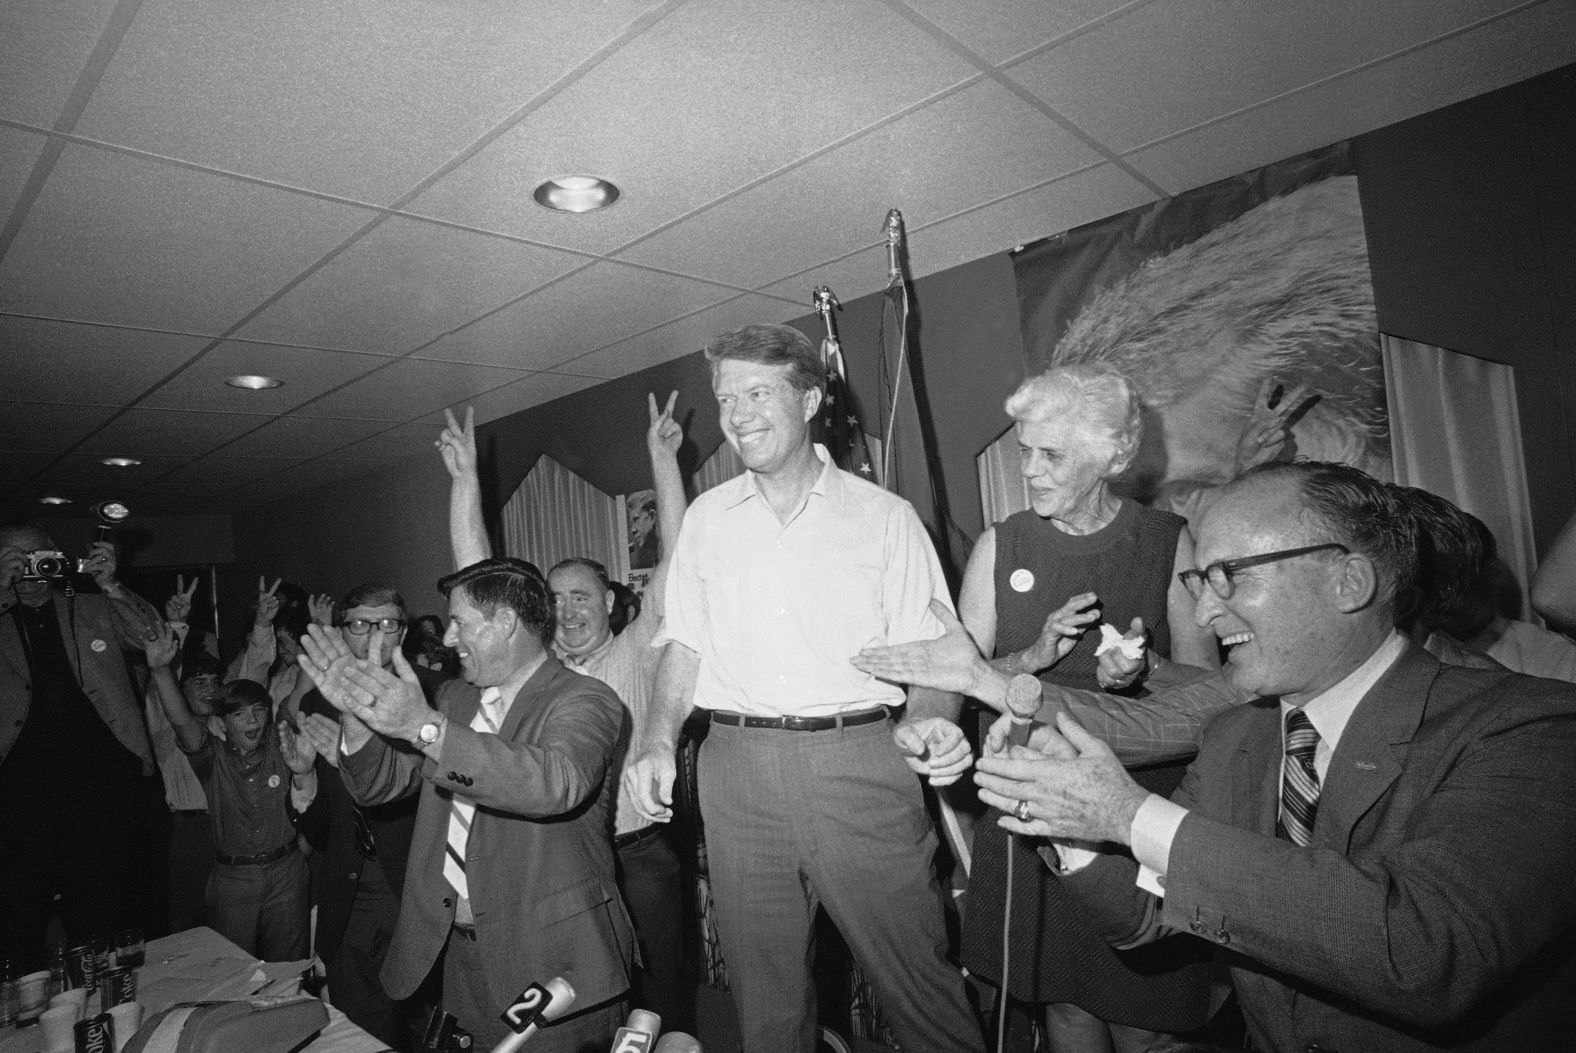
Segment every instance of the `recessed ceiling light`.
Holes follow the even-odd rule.
[[[259,375],[240,375],[226,378],[225,383],[229,386],[251,390],[261,390],[274,388],[282,386],[284,382],[276,378]]]
[[[72,503],[71,499],[55,495],[45,495],[38,498],[38,501],[42,504],[55,506],[68,504]]]
[[[549,180],[538,187],[532,195],[537,203],[551,210],[573,213],[585,213],[610,207],[619,199],[621,191],[613,183],[597,177],[569,175]]]
[[[121,468],[137,466],[143,464],[140,460],[132,458],[122,457],[109,457],[102,459],[101,463],[107,466]]]

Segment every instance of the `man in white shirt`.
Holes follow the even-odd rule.
[[[1391,488],[1348,466],[1305,462],[1260,468],[1228,486],[1200,522],[1196,557],[1203,569],[1184,572],[1199,624],[1212,627],[1229,654],[1225,671],[1234,687],[1261,697],[1216,717],[1205,730],[1198,757],[1170,802],[1134,785],[1110,750],[1065,715],[1005,757],[998,750],[1003,729],[996,730],[976,775],[983,801],[1020,816],[1002,823],[1016,833],[1132,849],[1102,853],[1090,863],[1063,849],[1070,880],[1117,946],[1130,946],[1165,932],[1184,931],[1215,942],[1226,955],[1251,1034],[1258,1048],[1323,1050],[1552,1049],[1576,1031],[1576,899],[1569,891],[1576,846],[1576,693],[1563,685],[1497,671],[1444,667],[1394,631],[1396,583],[1410,580],[1417,554],[1416,525]]]
[[[701,805],[719,930],[745,1047],[752,1053],[810,1053],[816,1043],[811,931],[818,905],[825,907],[875,988],[881,1006],[904,1048],[939,1053],[982,1049],[960,972],[947,961],[940,890],[931,869],[937,842],[922,801],[922,789],[895,746],[933,758],[932,779],[954,778],[968,762],[968,746],[950,722],[951,700],[922,690],[908,692],[908,717],[891,731],[887,707],[904,705],[904,690],[853,668],[850,659],[865,643],[934,638],[942,629],[928,608],[932,599],[949,602],[937,558],[911,505],[833,466],[808,428],[821,403],[825,373],[818,352],[802,333],[785,326],[750,326],[715,338],[706,349],[723,432],[748,471],[698,497],[684,521],[669,568],[663,656],[654,708],[624,776],[639,809],[652,820],[671,817],[674,746],[691,704],[710,713],[712,724],[701,752]]]

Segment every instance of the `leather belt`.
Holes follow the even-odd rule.
[[[884,706],[875,709],[831,716],[797,716],[765,717],[718,710],[711,711],[712,723],[755,729],[769,729],[799,731],[821,731],[857,727],[889,719],[889,712]]]
[[[638,830],[618,835],[614,839],[614,848],[621,849],[632,846],[645,841],[660,834],[664,825],[660,823],[652,823]]]
[[[263,865],[276,861],[285,857],[297,849],[297,843],[293,840],[275,849],[250,856],[228,856],[220,854],[216,855],[216,862],[222,865],[233,866]]]

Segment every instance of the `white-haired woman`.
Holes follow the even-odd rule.
[[[1193,566],[1193,545],[1184,520],[1170,513],[1148,508],[1112,492],[1111,484],[1132,463],[1142,436],[1141,406],[1131,382],[1108,366],[1084,364],[1055,368],[1025,381],[1005,403],[1015,423],[1032,509],[1010,516],[980,536],[967,568],[960,603],[961,620],[992,664],[1010,674],[1031,673],[1047,683],[1106,691],[1137,690],[1145,672],[1167,659],[1209,668],[1218,664],[1212,638],[1192,621],[1192,604],[1175,573]],[[1144,1050],[1160,1043],[1162,1033],[1197,1026],[1207,1005],[1208,955],[1171,939],[1139,952],[1112,952],[1084,920],[1055,877],[1032,852],[1019,851],[1013,861],[1013,937],[1010,942],[1009,993],[1020,1001],[1044,1003],[1053,1050]],[[974,973],[995,979],[1000,973],[1007,835],[991,817],[976,823],[972,874],[964,937],[964,963]],[[1126,632],[1148,634],[1148,648],[1142,661],[1097,660],[1101,621]],[[1182,767],[1146,772],[1156,792],[1170,793]]]

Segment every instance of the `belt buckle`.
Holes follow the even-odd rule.
[[[801,731],[814,729],[814,719],[797,715],[791,715],[781,718],[783,729]]]

